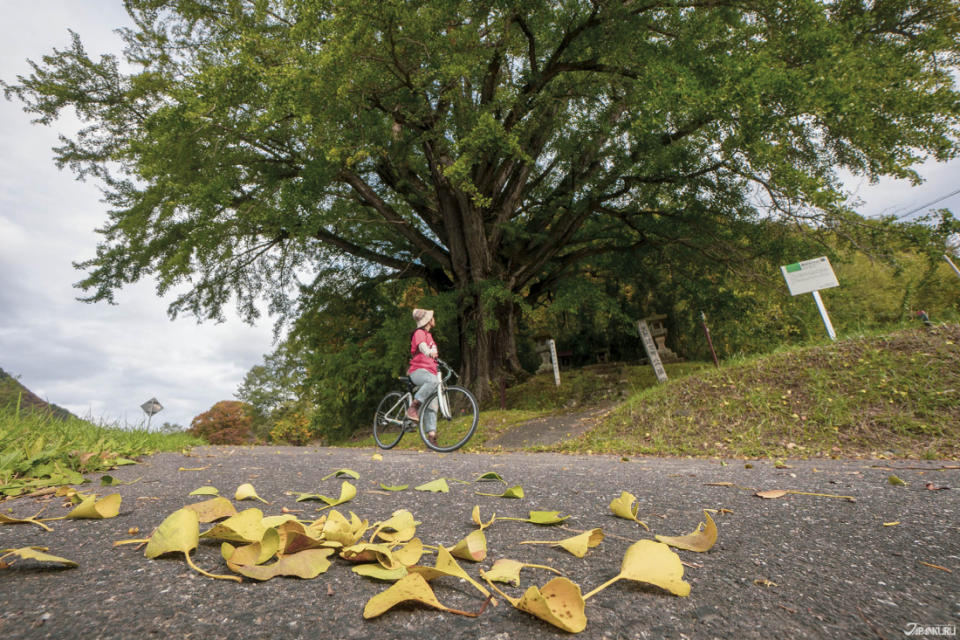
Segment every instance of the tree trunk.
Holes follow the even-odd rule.
[[[498,304],[494,310],[494,317],[485,317],[477,294],[463,294],[460,299],[458,326],[462,366],[460,373],[462,383],[472,391],[480,403],[488,402],[497,396],[502,381],[521,373],[515,336],[516,322],[518,310],[515,304],[508,302]]]

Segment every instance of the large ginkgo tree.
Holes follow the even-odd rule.
[[[125,0],[135,26],[124,30],[125,59],[88,57],[77,35],[70,46],[33,63],[33,73],[4,84],[45,125],[73,107],[87,126],[55,150],[57,163],[103,181],[110,210],[95,257],[81,264],[86,300],[110,300],[119,287],[147,277],[178,294],[170,310],[214,318],[233,299],[252,320],[260,299],[295,317],[299,301],[331,279],[354,282],[408,278],[457,298],[462,373],[482,396],[489,383],[518,368],[515,334],[518,309],[547,293],[583,261],[610,252],[634,257],[645,248],[676,244],[710,259],[729,260],[743,249],[744,227],[798,220],[813,228],[851,223],[837,171],[906,177],[923,157],[950,158],[958,152],[958,10],[956,0],[435,0]]]

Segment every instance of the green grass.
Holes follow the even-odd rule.
[[[719,369],[708,368],[695,375],[641,391],[618,406],[596,427],[579,438],[551,448],[558,451],[741,457],[859,456],[882,455],[925,458],[957,458],[960,452],[960,326],[942,324],[932,331],[916,329],[846,339],[839,342],[784,349],[768,355],[727,363]]]
[[[204,443],[186,433],[164,434],[142,430],[100,426],[72,417],[65,420],[54,419],[48,413],[22,410],[16,405],[0,407],[0,496],[11,496],[48,486],[83,483],[83,473],[101,472],[121,464],[128,464],[130,458],[160,451],[175,451]]]

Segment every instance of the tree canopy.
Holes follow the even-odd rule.
[[[156,278],[161,292],[187,285],[170,310],[217,318],[233,296],[249,319],[257,316],[256,300],[267,298],[272,311],[298,316],[302,302],[331,281],[355,283],[412,278],[455,297],[462,372],[478,387],[518,366],[514,336],[518,305],[536,303],[589,257],[621,254],[627,259],[676,246],[705,260],[727,262],[748,249],[755,224],[798,222],[829,228],[855,221],[837,177],[841,168],[873,178],[883,175],[916,178],[911,167],[925,157],[946,159],[957,155],[960,100],[953,81],[960,51],[960,21],[955,0],[473,1],[333,0],[125,0],[136,27],[124,30],[125,59],[88,57],[79,38],[33,65],[33,73],[3,87],[47,125],[72,106],[88,126],[55,150],[57,162],[104,182],[111,215],[94,258],[79,265],[88,301],[111,300],[116,289],[144,277]]]

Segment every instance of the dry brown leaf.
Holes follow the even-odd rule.
[[[784,490],[766,490],[764,491],[758,491],[753,495],[766,499],[775,499],[780,498],[788,494],[788,491]]]

